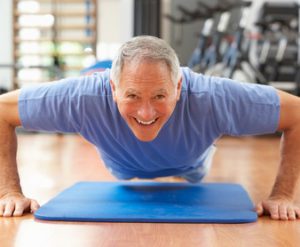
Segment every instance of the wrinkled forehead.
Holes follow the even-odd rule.
[[[128,68],[131,67],[136,68],[144,65],[149,66],[150,66],[153,68],[163,68],[166,72],[170,73],[171,69],[170,65],[164,60],[162,59],[156,59],[148,57],[143,57],[137,56],[131,59],[125,59],[123,64],[121,68],[121,73],[124,68]]]
[[[127,93],[148,95],[157,94],[167,94],[165,93],[171,94],[174,90],[175,85],[173,83],[171,78],[170,73],[166,65],[147,63],[142,63],[138,64],[129,64],[125,66],[121,75],[119,84],[119,88],[122,92]]]
[[[142,60],[140,61],[135,61],[129,62],[125,64],[121,72],[120,82],[131,82],[135,81],[140,83],[147,82],[153,84],[157,83],[156,82],[160,83],[172,81],[171,73],[169,68],[165,62],[164,61]]]

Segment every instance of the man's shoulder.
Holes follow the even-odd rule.
[[[192,71],[191,69],[186,67],[182,67],[181,69],[182,75],[182,91],[185,93],[193,94],[197,94],[206,92],[207,93],[211,91],[212,90],[211,83],[213,83],[210,76],[207,76],[203,74]]]
[[[27,86],[22,88],[20,96],[20,99],[27,99],[48,98],[48,101],[51,97],[54,100],[63,97],[61,98],[67,97],[72,98],[84,96],[94,96],[98,97],[111,95],[111,92],[109,82],[109,71],[104,71],[102,72],[98,72],[91,75],[74,77],[66,78],[51,82],[46,83]]]
[[[88,75],[78,76],[79,77],[69,78],[63,79],[54,83],[53,86],[54,87],[58,88],[54,91],[69,92],[70,92],[70,95],[75,96],[100,96],[111,95],[111,93],[109,81],[109,71],[102,71],[100,72],[96,72],[92,74]]]
[[[99,72],[97,72],[82,79],[83,84],[79,85],[86,89],[87,92],[94,93],[98,95],[111,95],[111,90],[109,81],[110,79],[110,72],[107,68],[107,70]]]
[[[262,92],[270,90],[270,87],[257,84],[242,82],[234,80],[227,78],[213,76],[207,75],[200,73],[195,72],[188,68],[182,66],[181,70],[182,72],[183,84],[183,91],[187,91],[192,94],[195,93],[211,93],[220,95],[229,93],[232,94],[237,93],[241,93],[256,90],[261,90]]]

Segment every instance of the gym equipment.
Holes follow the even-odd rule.
[[[285,91],[298,95],[300,95],[298,80],[298,70],[299,44],[298,40],[299,34],[299,16],[298,12],[299,6],[296,2],[277,1],[279,2],[265,2],[262,7],[259,20],[256,23],[260,30],[261,37],[257,42],[256,48],[258,68],[265,77],[268,84]]]
[[[197,47],[194,51],[188,64],[189,67],[197,72],[212,76],[216,76],[230,78],[235,80],[255,83],[268,84],[278,88],[300,96],[300,40],[299,33],[300,17],[299,2],[274,1],[267,1],[262,5],[258,19],[255,23],[259,30],[258,34],[246,29],[246,20],[249,19],[248,12],[251,6],[251,2],[247,1],[241,1],[240,3],[228,4],[226,6],[210,7],[210,13],[214,13],[213,17],[207,18],[204,23]],[[216,16],[226,16],[226,11],[230,17],[229,24],[221,18],[216,18]],[[210,29],[206,28],[206,22],[211,22]],[[222,29],[218,28],[219,23],[226,27]],[[236,14],[233,10],[238,10],[240,15]]]
[[[216,7],[208,9],[209,11],[214,13],[213,17],[206,19],[204,22],[203,28],[197,46],[192,55],[188,65],[192,69],[197,72],[200,72],[209,75],[219,76],[232,78],[234,74],[238,71],[244,75],[244,81],[265,83],[264,77],[252,65],[248,59],[248,44],[244,38],[245,24],[247,16],[247,11],[251,5],[251,2],[245,1],[241,1],[234,4],[224,5],[221,4]],[[246,50],[244,47],[246,43]]]
[[[191,23],[197,22],[200,24],[199,33],[197,31],[197,45],[193,52],[191,56],[186,58],[187,62],[191,68],[199,64],[203,56],[203,50],[207,45],[210,41],[209,39],[213,25],[213,13],[211,7],[203,3],[198,3],[198,6],[194,9],[189,9],[183,5],[176,5],[176,9],[175,13],[169,14],[164,14],[164,17],[170,21],[170,22],[175,23],[174,27],[176,27],[174,34],[175,37],[173,41],[176,45],[180,46],[183,40],[183,30],[186,26],[190,26]]]
[[[204,72],[209,67],[210,67],[216,63],[221,61],[224,44],[228,43],[227,39],[228,31],[230,26],[229,23],[233,14],[236,15],[235,11],[245,3],[236,0],[234,4],[228,1],[223,1],[216,4],[212,3],[207,3],[198,1],[197,4],[198,7],[194,10],[190,10],[180,5],[177,6],[177,10],[181,15],[179,18],[171,15],[166,14],[165,17],[169,19],[171,22],[182,25],[197,21],[198,20],[202,20],[201,30],[196,47],[187,63],[190,68],[198,72]]]
[[[61,193],[37,210],[34,215],[38,220],[71,221],[108,222],[176,222],[203,223],[240,223],[253,222],[257,220],[257,214],[253,209],[253,205],[245,190],[239,184],[229,184],[203,183],[199,184],[179,183],[141,182],[81,182],[72,186]]]
[[[229,78],[236,79],[241,81],[266,84],[267,82],[264,76],[253,66],[249,60],[249,43],[246,43],[245,36],[246,25],[246,21],[249,16],[248,12],[251,5],[250,1],[245,3],[242,9],[242,12],[238,27],[235,33],[234,41],[231,44],[228,50],[225,54],[223,60],[224,67],[222,76]],[[239,73],[239,78],[236,78],[234,74]],[[242,46],[245,45],[245,47]]]
[[[221,55],[220,48],[222,40],[226,34],[227,29],[230,18],[230,13],[231,12],[228,11],[221,13],[217,24],[218,24],[215,32],[213,36],[212,37],[212,41],[208,48],[206,49],[205,53],[204,58],[201,64],[201,71],[203,71],[211,67],[217,63],[221,61]]]
[[[188,66],[195,71],[204,73],[204,71],[208,69],[214,65],[222,60],[222,53],[221,49],[222,45],[227,42],[226,39],[228,35],[228,31],[229,23],[231,20],[232,15],[232,11],[227,10],[232,6],[227,4],[221,4],[213,8],[208,6],[203,3],[198,2],[199,9],[200,8],[208,9],[208,13],[212,13],[210,18],[206,19],[203,26],[199,39],[198,44],[191,57],[188,63]],[[234,9],[239,8],[235,5]],[[241,6],[238,2],[237,6]]]
[[[229,45],[224,54],[222,59],[217,63],[206,70],[204,72],[206,75],[223,77],[235,79],[240,81],[251,82],[266,83],[264,76],[253,66],[249,60],[249,39],[245,39],[246,21],[248,17],[248,12],[252,2],[244,2],[239,6],[240,14],[238,22],[232,41]]]
[[[194,50],[190,59],[188,63],[188,67],[192,68],[197,71],[196,66],[200,66],[204,57],[205,49],[207,46],[212,29],[213,25],[213,20],[211,17],[204,22],[204,25],[202,31],[200,35],[196,49]]]

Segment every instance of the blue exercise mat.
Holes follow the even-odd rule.
[[[257,215],[253,209],[254,207],[247,193],[241,186],[236,184],[204,183],[199,184],[179,183],[141,182],[80,182],[65,190],[40,208],[35,213],[35,217],[42,220],[75,221],[104,222],[180,222],[203,223],[240,223],[253,222],[257,220]]]

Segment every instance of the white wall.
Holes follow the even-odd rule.
[[[114,57],[117,50],[122,43],[129,39],[133,36],[133,12],[134,0],[98,0],[98,38],[97,57],[99,60],[106,59],[111,59]]]
[[[13,63],[13,59],[12,34],[13,31],[12,26],[12,1],[1,1],[0,8],[0,14],[1,18],[0,25],[0,60],[0,87],[3,87],[7,89],[10,89],[12,85],[12,69],[5,69],[1,68],[1,65],[6,64],[11,64]]]

